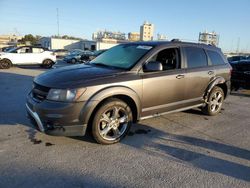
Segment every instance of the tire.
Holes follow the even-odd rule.
[[[212,116],[217,115],[221,110],[224,99],[224,93],[222,89],[220,87],[216,86],[215,86],[210,93],[209,96],[208,100],[208,104],[206,104],[206,106],[202,108],[202,112],[207,115]]]
[[[71,58],[71,63],[74,64],[78,61],[74,58],[72,60]]]
[[[96,112],[94,116],[94,118],[92,122],[92,134],[94,138],[98,143],[107,145],[108,144],[113,144],[118,142],[123,138],[125,137],[130,128],[132,124],[133,117],[132,116],[132,112],[130,108],[126,103],[121,100],[113,98],[106,101],[102,104]]]
[[[43,67],[48,69],[52,67],[54,63],[52,60],[48,59],[47,59],[43,61],[42,66]]]
[[[3,69],[9,69],[12,65],[11,61],[7,59],[4,59],[0,61],[0,68]]]

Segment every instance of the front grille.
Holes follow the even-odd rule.
[[[32,90],[32,94],[33,98],[39,101],[41,101],[45,100],[47,96],[50,89],[50,88],[40,85],[36,83],[34,83],[34,88]]]

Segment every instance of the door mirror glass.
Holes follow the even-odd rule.
[[[155,61],[152,61],[148,62],[148,63],[144,65],[143,70],[145,72],[154,72],[161,71],[163,70],[163,66],[162,66],[161,62]]]

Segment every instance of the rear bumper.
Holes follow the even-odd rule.
[[[233,71],[232,74],[231,81],[232,87],[243,87],[245,89],[250,89],[250,81],[249,83],[250,77],[250,73],[248,73],[249,71],[242,72],[238,71]]]
[[[86,134],[87,125],[79,121],[79,115],[81,110],[80,106],[83,105],[78,103],[74,104],[60,103],[44,101],[45,102],[38,103],[32,99],[32,98],[29,94],[27,98],[26,108],[28,116],[34,126],[40,131],[46,134],[58,136],[82,136]]]

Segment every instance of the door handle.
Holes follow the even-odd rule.
[[[181,79],[185,77],[183,74],[178,75],[176,77],[177,79]]]
[[[214,73],[214,71],[208,71],[209,76],[210,75],[213,75]]]

